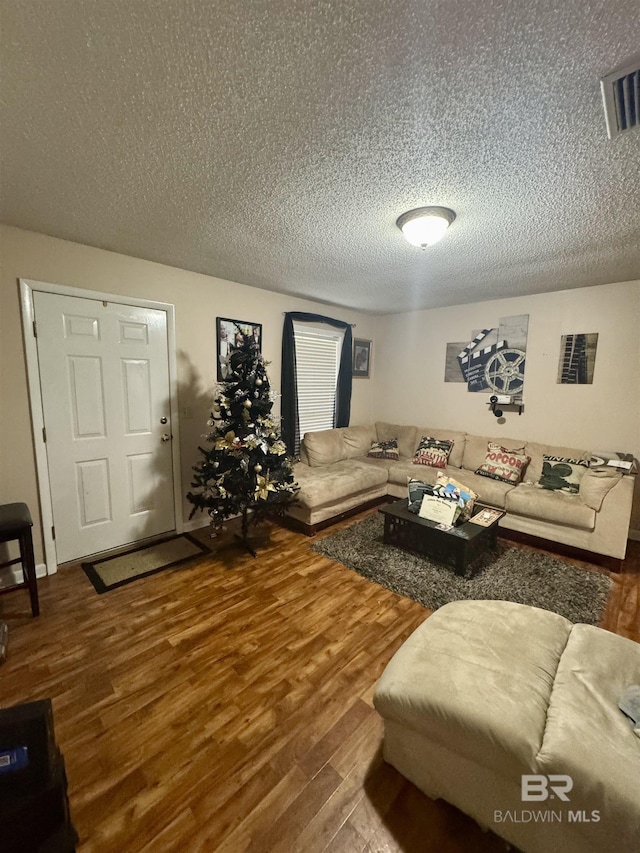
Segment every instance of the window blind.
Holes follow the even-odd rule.
[[[335,427],[336,391],[342,344],[344,333],[337,330],[327,331],[294,323],[294,338],[295,342],[299,433],[296,437],[296,453],[298,453],[301,438],[308,432],[329,429]]]

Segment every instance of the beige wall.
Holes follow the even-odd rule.
[[[355,335],[373,340],[372,380],[356,380],[353,387],[352,423],[369,423],[376,419],[423,424],[594,449],[625,450],[640,456],[640,281],[375,318],[371,316],[229,282],[0,225],[0,502],[23,500],[30,504],[39,528],[39,509],[19,305],[18,278],[25,278],[172,303],[176,311],[183,494],[189,488],[190,472],[207,418],[215,376],[215,316],[227,316],[263,323],[263,345],[273,389],[279,391],[281,335],[284,311],[301,310],[323,313],[356,324]],[[488,411],[485,395],[469,394],[463,384],[443,382],[446,343],[467,340],[471,330],[494,325],[501,316],[529,314],[529,326],[524,415],[508,413],[502,426]],[[572,386],[556,384],[560,335],[575,332],[599,332],[594,385]],[[640,490],[638,486],[631,528],[640,531]],[[43,561],[41,537],[36,530],[37,561]],[[192,507],[184,500],[184,519]]]
[[[220,316],[263,323],[263,353],[271,363],[268,370],[273,389],[279,393],[283,312],[297,310],[324,314],[358,325],[353,334],[368,339],[374,339],[375,321],[373,317],[169,267],[0,225],[0,502],[26,501],[35,517],[36,529],[40,526],[35,466],[21,326],[18,279],[24,278],[175,304],[178,361],[182,475],[182,490],[185,494],[190,484],[191,466],[198,457],[197,446],[205,429],[215,377],[215,317]],[[354,381],[352,404],[352,422],[357,423],[372,422],[372,380]],[[37,529],[34,537],[37,562],[43,562],[41,535]],[[191,505],[184,499],[184,518],[188,517]],[[279,399],[273,411],[279,413]]]
[[[464,430],[476,434],[522,438],[593,450],[620,450],[640,456],[640,281],[485,302],[379,318],[376,327],[376,419]],[[507,413],[501,425],[488,410],[487,395],[469,393],[464,383],[444,383],[446,343],[471,340],[470,331],[495,326],[501,317],[528,313],[529,321],[523,414]],[[556,383],[561,334],[598,332],[599,336],[593,385],[564,385]],[[637,482],[632,529],[640,531],[640,502]]]

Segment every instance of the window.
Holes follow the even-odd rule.
[[[329,330],[308,324],[293,322],[295,344],[299,433],[296,437],[295,454],[299,452],[300,441],[306,433],[335,427],[337,381],[340,363],[344,331],[333,329]]]

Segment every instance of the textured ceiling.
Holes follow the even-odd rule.
[[[639,56],[640,12],[637,0],[384,0],[250,0],[0,0],[2,84],[1,221],[31,230],[259,287],[382,314],[640,278],[640,128],[610,142],[606,133],[598,78]],[[458,215],[442,242],[424,252],[407,244],[394,223],[401,212],[427,203],[452,207]]]

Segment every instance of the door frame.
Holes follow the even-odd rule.
[[[54,574],[58,567],[53,530],[53,511],[46,446],[44,439],[44,414],[41,394],[40,375],[36,338],[34,332],[35,312],[33,294],[37,291],[164,311],[167,318],[170,414],[171,418],[173,484],[175,532],[182,533],[184,526],[182,515],[179,412],[175,328],[175,306],[171,304],[52,283],[20,278],[20,298],[33,438],[46,565],[47,574]]]

